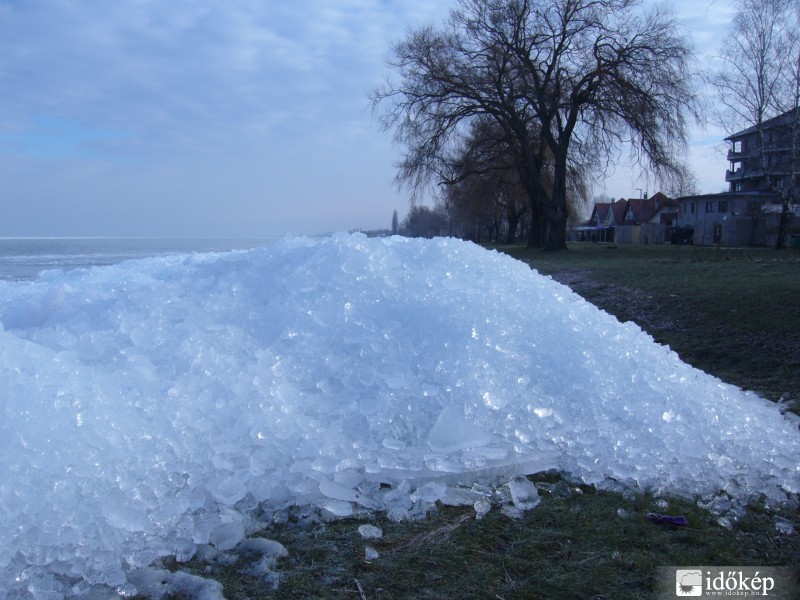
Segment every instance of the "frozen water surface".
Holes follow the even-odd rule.
[[[690,495],[712,495],[723,488],[735,502],[763,493],[777,500],[800,489],[800,434],[775,406],[692,368],[632,324],[624,324],[511,258],[457,240],[370,239],[342,234],[328,239],[289,239],[249,252],[168,256],[67,272],[47,272],[35,281],[0,282],[0,580],[5,584],[0,598],[78,597],[103,588],[130,594],[154,575],[141,570],[161,555],[188,558],[209,548],[222,552],[236,548],[252,527],[256,507],[268,512],[294,505],[319,506],[341,517],[366,508],[386,511],[394,518],[414,517],[435,501],[485,506],[485,482],[507,485],[516,510],[537,504],[536,490],[518,475],[553,467],[589,483],[626,485]]]

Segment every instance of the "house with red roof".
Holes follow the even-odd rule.
[[[590,218],[580,227],[573,229],[572,236],[573,241],[593,241],[627,243],[669,243],[672,230],[677,220],[680,203],[659,192],[649,198],[629,199],[620,199],[614,202],[595,202]]]

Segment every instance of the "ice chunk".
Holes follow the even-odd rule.
[[[434,503],[443,497],[447,491],[447,485],[440,481],[430,481],[417,488],[411,495],[411,501],[416,502],[420,501]]]
[[[319,491],[327,497],[332,499],[341,500],[349,502],[355,502],[358,497],[355,490],[344,485],[325,479],[320,482]]]
[[[219,551],[224,551],[232,549],[237,546],[244,536],[245,532],[243,524],[235,521],[235,522],[222,523],[216,526],[211,532],[209,538],[210,543]]]
[[[353,507],[351,503],[343,500],[331,499],[322,502],[322,507],[329,511],[333,515],[337,517],[346,517],[353,514]]]
[[[444,495],[440,500],[443,504],[453,506],[465,506],[472,505],[483,496],[472,491],[461,487],[454,487],[448,486],[448,487]]]
[[[134,586],[137,594],[157,600],[170,596],[184,596],[199,600],[224,600],[222,583],[182,572],[170,572],[165,570],[149,569],[139,569],[129,574],[128,579]]]
[[[441,411],[428,435],[428,443],[432,450],[448,453],[474,447],[483,446],[491,442],[491,434],[469,421],[455,409],[448,407]]]
[[[255,561],[242,571],[251,576],[259,578],[266,583],[270,585],[272,589],[278,589],[280,575],[274,571],[276,567],[278,559],[288,556],[288,552],[284,546],[276,541],[263,538],[248,538],[240,543],[236,549],[240,555],[256,557]]]
[[[512,500],[515,507],[524,511],[534,509],[541,501],[538,492],[534,484],[526,477],[516,477],[508,482],[507,486],[511,495]]]
[[[382,538],[383,532],[381,528],[371,525],[365,524],[359,526],[358,529],[359,534],[365,539],[377,539]]]
[[[136,510],[133,506],[126,504],[114,503],[105,507],[105,516],[111,526],[133,532],[137,532],[144,531],[150,528],[152,524],[143,510]]]
[[[779,533],[789,535],[795,533],[795,527],[793,522],[789,520],[779,516],[775,516],[774,519],[776,529]]]
[[[491,502],[485,498],[481,498],[476,500],[473,506],[476,512],[476,519],[480,520],[484,518],[491,510],[492,506]]]
[[[243,540],[237,547],[237,551],[241,553],[257,554],[263,556],[268,556],[275,559],[288,556],[288,552],[283,545],[276,541],[264,538],[254,537]]]
[[[239,477],[230,476],[228,477],[216,478],[210,482],[208,487],[211,494],[216,500],[223,504],[232,505],[242,499],[247,494],[247,488]]]
[[[385,448],[396,450],[402,450],[406,448],[406,443],[401,440],[394,438],[389,437],[384,439],[382,443]]]
[[[524,510],[516,506],[512,505],[503,505],[501,508],[501,514],[509,518],[514,519],[522,519],[524,515]]]

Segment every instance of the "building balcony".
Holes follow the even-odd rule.
[[[725,181],[738,181],[748,179],[763,179],[766,175],[777,176],[784,174],[785,169],[776,166],[771,168],[766,171],[762,168],[757,168],[753,167],[745,168],[740,167],[733,170],[726,170]]]
[[[727,160],[731,162],[754,161],[760,160],[761,156],[772,155],[788,156],[792,152],[792,148],[788,141],[781,141],[777,142],[772,142],[764,145],[763,150],[760,145],[751,146],[747,151],[739,150],[729,149],[727,155]]]
[[[741,161],[748,157],[746,153],[742,151],[736,151],[731,149],[728,151],[727,158],[728,161],[737,162]]]

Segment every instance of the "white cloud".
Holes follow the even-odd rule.
[[[331,205],[342,216],[323,229],[380,226],[363,221],[404,207],[405,199],[392,186],[396,156],[389,136],[379,131],[369,112],[366,92],[386,75],[389,43],[402,37],[409,27],[446,18],[450,3],[433,0],[235,0],[0,0],[0,152],[6,153],[0,184],[6,193],[44,207],[35,218],[47,218],[48,212],[62,216],[52,226],[56,231],[72,206],[87,206],[84,196],[96,194],[105,221],[95,223],[98,235],[104,228],[143,228],[153,216],[130,207],[160,201],[176,229],[190,227],[186,204],[208,203],[205,212],[218,217],[216,222],[234,222],[239,209],[242,228],[253,226],[248,202],[272,207],[261,226],[301,231],[309,212],[327,214]],[[52,139],[70,168],[29,149],[41,119],[58,119],[67,130],[83,132],[80,144],[56,144],[65,131]],[[707,12],[690,0],[681,0],[676,7],[696,32],[712,40],[728,11],[719,0],[708,0]],[[23,178],[47,171],[52,198],[45,183],[30,186]],[[108,153],[115,167],[91,165],[97,153]],[[226,200],[221,181],[229,185],[236,204]],[[4,224],[3,235],[13,234],[13,225]],[[113,221],[115,214],[125,215],[122,225]],[[201,227],[213,231],[214,217]]]

